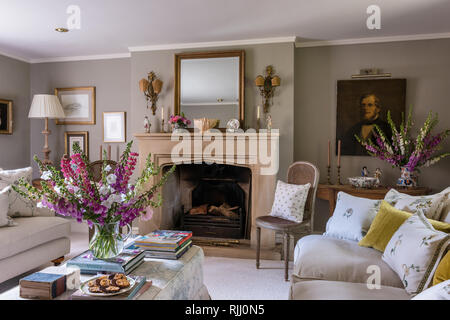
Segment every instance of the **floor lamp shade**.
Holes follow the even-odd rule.
[[[34,95],[30,109],[28,117],[31,118],[65,118],[64,110],[57,96],[53,95],[42,94]]]

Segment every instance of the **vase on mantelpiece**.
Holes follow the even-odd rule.
[[[183,123],[175,123],[173,126],[173,132],[182,132],[187,129],[187,125]]]
[[[408,167],[404,166],[400,167],[401,172],[400,177],[397,181],[397,186],[406,187],[416,187],[417,185],[418,180],[417,171],[411,171]]]

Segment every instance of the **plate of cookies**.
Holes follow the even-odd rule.
[[[86,294],[93,296],[111,296],[121,294],[126,292],[130,290],[135,284],[135,280],[129,277],[122,273],[115,273],[111,274],[98,276],[87,281],[82,284],[80,289]]]

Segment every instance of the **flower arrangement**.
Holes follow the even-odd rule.
[[[355,135],[357,140],[367,151],[370,155],[386,161],[394,167],[405,167],[409,172],[413,172],[422,166],[428,167],[436,163],[442,159],[450,155],[450,152],[434,155],[441,148],[440,143],[449,135],[450,130],[446,130],[433,136],[431,132],[438,122],[438,118],[437,114],[433,116],[431,111],[420,130],[415,140],[411,135],[412,122],[410,110],[405,124],[404,114],[398,130],[392,120],[389,110],[387,114],[387,119],[392,131],[392,138],[389,142],[385,133],[375,124],[374,137],[375,142],[370,140],[364,141],[359,136]]]
[[[169,123],[175,126],[175,128],[185,128],[192,123],[191,122],[191,121],[186,118],[183,112],[182,111],[181,115],[171,115],[169,118]]]
[[[71,157],[65,156],[61,159],[61,171],[50,165],[44,165],[35,155],[34,159],[38,164],[42,174],[42,190],[37,189],[22,179],[17,186],[13,186],[14,190],[24,197],[38,202],[38,207],[45,207],[60,215],[74,217],[80,224],[84,219],[90,227],[95,226],[101,232],[93,238],[90,244],[90,248],[96,258],[110,258],[118,255],[123,248],[117,245],[117,240],[112,231],[111,225],[122,226],[129,224],[135,219],[140,217],[144,220],[150,220],[153,212],[151,208],[161,207],[162,199],[160,193],[155,200],[156,190],[165,183],[168,177],[175,170],[175,164],[170,170],[164,174],[158,183],[148,188],[144,186],[150,177],[159,175],[160,169],[151,161],[150,154],[147,158],[144,169],[133,185],[130,180],[136,165],[139,154],[131,151],[132,140],[127,145],[119,161],[114,169],[105,161],[102,168],[100,181],[95,183],[92,173],[89,169],[90,162],[76,143],[74,147],[74,153]]]

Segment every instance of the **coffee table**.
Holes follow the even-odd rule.
[[[203,267],[204,255],[203,250],[199,247],[194,245],[178,260],[155,259],[145,258],[143,263],[131,273],[132,275],[143,276],[152,281],[152,286],[137,300],[209,300],[210,296],[206,287],[203,282]],[[18,285],[0,295],[0,300],[26,300],[19,296],[20,289]],[[67,300],[75,290],[70,290],[55,299],[60,300]],[[81,281],[83,282],[94,276],[81,274]],[[42,272],[55,270],[55,267],[51,267],[41,270]],[[65,269],[65,264],[57,268]]]

